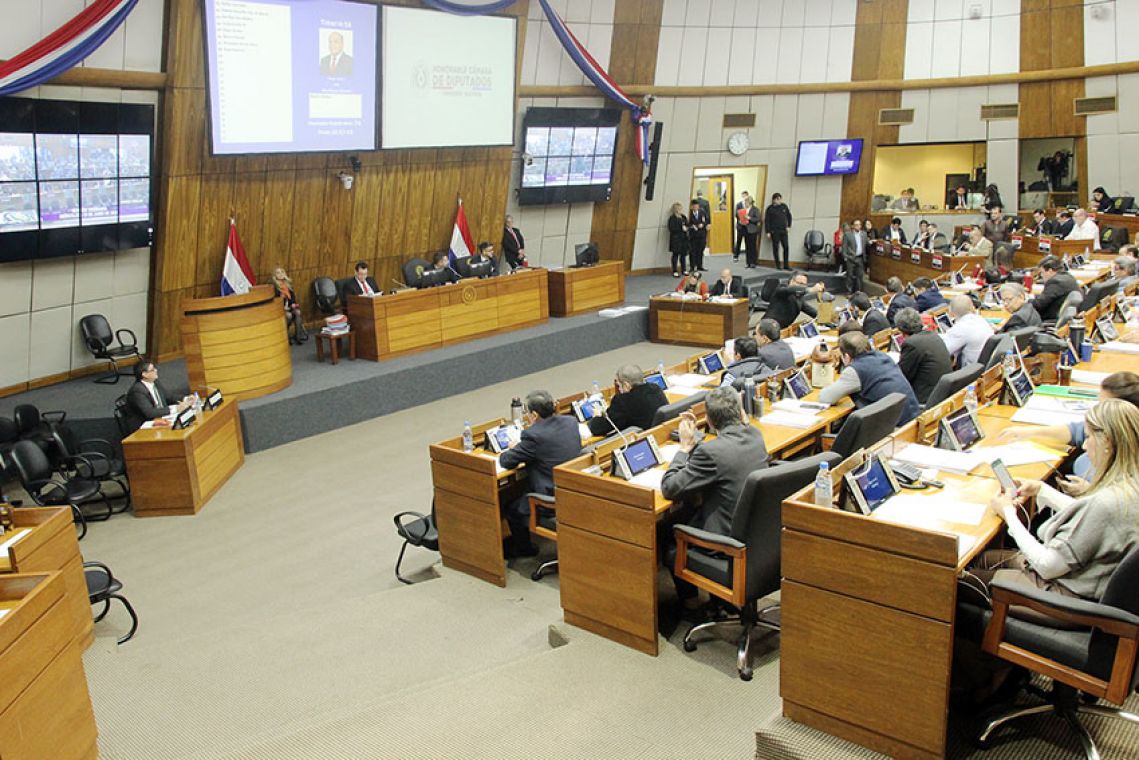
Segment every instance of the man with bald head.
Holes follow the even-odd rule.
[[[321,74],[325,76],[342,77],[350,76],[352,72],[352,57],[344,52],[344,38],[341,32],[333,31],[328,35],[328,44],[329,54],[322,58],[320,64]]]
[[[743,289],[742,280],[733,277],[732,272],[730,268],[725,268],[721,272],[717,281],[711,286],[710,295],[714,297],[717,296],[729,296],[735,298],[743,298]]]
[[[1075,210],[1072,216],[1074,223],[1070,232],[1066,235],[1065,239],[1070,240],[1090,240],[1095,242],[1090,247],[1094,250],[1100,250],[1100,237],[1098,225],[1089,216],[1088,212],[1081,208]]]
[[[607,413],[609,420],[599,414],[589,421],[589,429],[593,435],[602,436],[612,434],[615,430],[635,426],[644,429],[651,428],[655,410],[669,402],[664,393],[657,385],[645,381],[643,371],[637,365],[629,364],[621,367],[617,372],[615,380],[616,394],[612,397]]]
[[[977,362],[983,345],[994,332],[992,325],[977,313],[971,297],[963,294],[954,297],[950,303],[949,312],[954,324],[943,336],[949,355],[956,361],[959,368]]]

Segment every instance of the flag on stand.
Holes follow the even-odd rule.
[[[469,257],[475,248],[462,203],[460,197],[449,248],[449,264],[454,265],[457,259]]]
[[[230,218],[231,224],[221,280],[221,295],[246,294],[255,283],[255,277],[240,240],[236,229],[235,220]]]

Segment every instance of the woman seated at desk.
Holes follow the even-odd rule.
[[[696,270],[689,272],[676,288],[676,292],[685,294],[694,293],[699,295],[702,300],[706,300],[709,296],[709,292],[707,283],[703,282],[701,272]]]
[[[987,584],[996,577],[1018,584],[1091,600],[1099,600],[1117,566],[1139,542],[1139,408],[1118,398],[1099,402],[1086,416],[1087,437],[1083,445],[1095,474],[1087,492],[1076,499],[1035,480],[1018,481],[1017,494],[1001,494],[993,498],[988,507],[1004,521],[1018,550],[993,550],[983,553],[973,572]],[[1055,513],[1038,527],[1034,536],[1020,521],[1019,509],[1030,498],[1035,498],[1039,507],[1050,507]]]

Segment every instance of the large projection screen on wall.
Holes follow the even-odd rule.
[[[485,16],[462,16],[420,9],[384,6],[382,17],[382,113],[381,140],[383,148],[397,148],[513,145],[515,92],[516,20],[511,17]]]

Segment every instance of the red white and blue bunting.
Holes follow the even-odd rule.
[[[0,96],[13,94],[43,84],[75,66],[99,47],[122,23],[137,4],[137,0],[96,0],[73,18],[37,43],[0,65]]]

